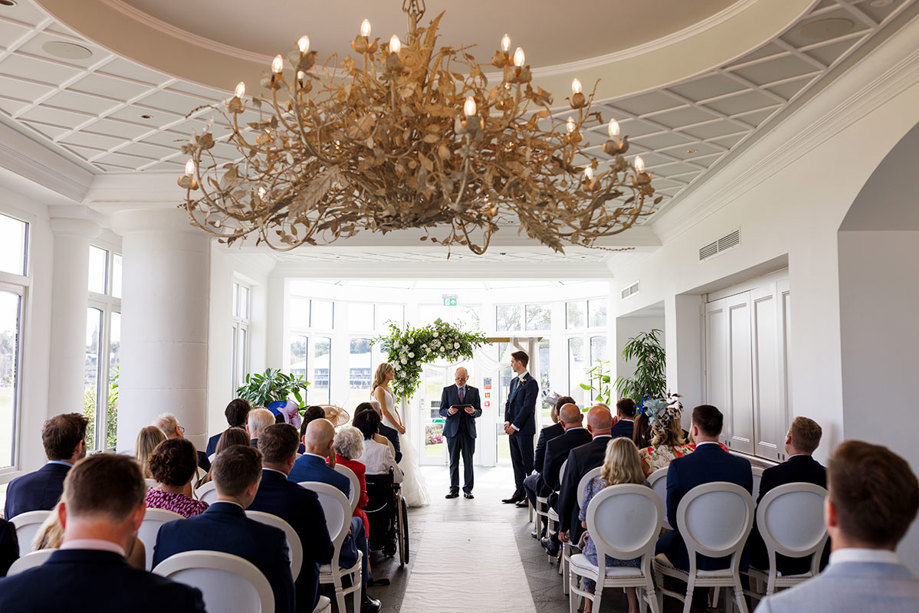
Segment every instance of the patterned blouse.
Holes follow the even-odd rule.
[[[689,444],[673,446],[668,445],[650,446],[639,450],[640,458],[647,464],[650,469],[649,474],[661,468],[668,466],[671,461],[676,458],[681,457],[693,451],[696,446]]]
[[[178,513],[186,518],[198,515],[204,512],[209,506],[207,502],[192,499],[180,494],[167,493],[153,488],[147,490],[145,498],[145,503],[148,508],[163,509]]]

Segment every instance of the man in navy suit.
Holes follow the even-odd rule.
[[[544,467],[546,452],[546,446],[549,441],[564,434],[566,429],[560,421],[559,414],[560,408],[566,404],[575,404],[573,398],[566,396],[558,397],[555,405],[551,410],[550,415],[555,423],[542,429],[538,438],[535,451],[534,466],[535,472],[524,479],[524,489],[530,504],[535,508],[536,504],[537,490],[541,491],[538,495],[542,496],[546,495],[539,486],[541,478],[540,472]],[[534,531],[530,535],[537,539],[539,534]]]
[[[121,613],[128,611],[139,613],[203,613],[205,609],[201,592],[196,589],[130,566],[125,559],[125,552],[132,546],[145,514],[144,498],[146,487],[139,468],[133,458],[112,454],[98,454],[77,463],[66,478],[62,502],[57,511],[64,533],[62,546],[42,565],[0,581],[0,610],[4,613],[32,613],[89,609],[95,613]]]
[[[254,500],[248,509],[269,513],[287,521],[297,532],[303,548],[303,563],[300,573],[295,582],[297,613],[310,613],[317,605],[319,594],[319,566],[331,561],[334,551],[334,546],[329,535],[323,510],[316,493],[301,487],[287,478],[295,460],[300,442],[297,430],[289,424],[276,424],[264,429],[259,439],[259,449],[262,454],[262,478]]]
[[[153,566],[178,553],[195,550],[210,550],[236,555],[252,563],[266,577],[275,596],[275,613],[293,613],[295,609],[295,590],[290,570],[289,551],[285,534],[282,530],[245,517],[245,510],[254,500],[261,477],[261,453],[253,447],[232,446],[220,453],[213,464],[211,475],[216,486],[217,498],[203,514],[166,523],[159,529],[154,550]]]
[[[812,454],[819,445],[823,430],[816,422],[808,418],[799,416],[792,422],[785,440],[785,450],[789,457],[785,462],[765,470],[762,475],[757,506],[767,492],[775,488],[789,483],[804,482],[826,488],[826,468],[812,458]],[[751,564],[760,569],[769,569],[769,562],[765,545],[755,523],[748,540]],[[777,570],[786,575],[806,573],[810,570],[810,558],[791,558],[778,554],[776,560]]]
[[[791,613],[795,612],[822,613],[881,611],[888,613],[913,613],[919,610],[919,580],[899,559],[896,552],[899,543],[915,519],[919,505],[919,481],[906,460],[883,447],[859,441],[846,441],[837,448],[828,463],[828,496],[824,504],[824,515],[832,546],[828,567],[816,577],[763,599],[756,611],[763,613]]]
[[[344,475],[334,470],[334,453],[333,444],[335,432],[333,423],[326,419],[315,419],[309,423],[303,440],[307,451],[296,460],[288,477],[290,481],[297,483],[311,481],[328,484],[340,490],[346,497],[350,496],[351,481]],[[361,609],[362,613],[378,611],[381,606],[380,601],[370,597],[366,588],[370,580],[369,561],[369,549],[362,518],[352,516],[350,532],[343,542],[340,557],[340,563],[342,567],[350,568],[356,563],[358,550],[362,553],[362,580],[363,584]]]
[[[677,529],[676,512],[681,499],[696,486],[712,482],[727,482],[737,484],[752,493],[753,478],[751,465],[747,460],[730,454],[718,445],[723,423],[723,415],[716,407],[709,405],[699,405],[692,410],[692,438],[697,444],[695,451],[682,457],[674,459],[669,465],[667,473],[667,494],[666,507],[668,520],[674,529],[661,536],[656,546],[656,554],[664,553],[673,565],[686,571],[689,567],[688,555],[684,542]],[[730,558],[710,558],[700,555],[699,570],[718,570],[728,567]]]
[[[446,419],[443,430],[443,435],[447,440],[450,463],[450,489],[445,498],[449,499],[458,497],[459,485],[459,463],[461,455],[464,468],[464,497],[470,500],[474,497],[472,493],[474,481],[473,456],[475,447],[476,431],[475,421],[482,413],[478,389],[467,385],[468,373],[464,367],[458,367],[455,373],[455,385],[448,386],[443,389],[439,413]]]
[[[616,402],[617,418],[615,423],[611,430],[611,437],[616,438],[621,437],[632,438],[634,429],[634,419],[636,411],[636,406],[633,400],[629,398],[623,398]]]
[[[515,351],[511,357],[511,368],[517,376],[512,379],[506,404],[504,429],[508,437],[515,482],[515,491],[511,497],[501,501],[508,504],[527,505],[523,481],[533,470],[534,453],[533,448],[533,436],[535,432],[535,407],[539,388],[536,379],[527,372],[529,357],[524,351]]]
[[[238,398],[231,401],[225,409],[225,416],[229,427],[245,428],[248,414],[251,409],[251,405],[244,399]],[[222,431],[209,438],[206,448],[205,455],[208,458],[216,453],[216,447],[220,437],[223,433]]]
[[[42,440],[48,462],[39,470],[14,479],[9,483],[6,496],[4,516],[9,519],[26,512],[37,510],[50,510],[56,505],[64,489],[64,480],[74,463],[86,455],[85,435],[88,421],[84,416],[78,413],[56,415],[46,421],[42,430]]]

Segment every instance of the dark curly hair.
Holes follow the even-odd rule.
[[[196,473],[197,465],[197,453],[193,444],[185,439],[178,438],[165,440],[155,448],[149,460],[150,469],[154,479],[158,482],[170,486],[181,487],[188,483]]]

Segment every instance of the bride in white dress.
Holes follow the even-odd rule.
[[[394,395],[388,386],[394,377],[394,367],[387,363],[381,363],[375,372],[371,396],[380,403],[383,415],[382,420],[384,424],[398,431],[402,458],[399,465],[405,475],[401,485],[403,498],[409,507],[419,507],[428,505],[429,499],[424,481],[419,469],[414,448],[409,438],[405,435],[406,429],[396,406]]]

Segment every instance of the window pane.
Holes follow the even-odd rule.
[[[348,407],[354,407],[360,402],[368,400],[370,396],[372,377],[371,347],[369,338],[353,338],[350,342],[349,367],[349,398]]]
[[[292,375],[297,376],[302,376],[308,379],[307,374],[307,365],[308,337],[303,335],[296,335],[291,338],[290,345],[290,370]]]
[[[569,366],[568,370],[569,378],[569,392],[575,391],[581,383],[585,383],[586,358],[584,348],[584,340],[581,338],[570,338],[568,341],[568,346]]]
[[[598,361],[605,361],[607,358],[607,336],[595,336],[590,338],[590,367],[595,366]]]
[[[522,329],[521,322],[520,305],[498,305],[496,308],[496,327],[497,331],[516,331]]]
[[[369,303],[353,303],[349,305],[349,315],[348,326],[350,331],[360,331],[365,330],[370,331],[374,329],[374,305]]]
[[[525,309],[526,319],[526,330],[547,330],[551,329],[551,310],[549,304],[538,304],[534,305],[526,305]]]
[[[545,393],[551,390],[550,373],[550,341],[547,337],[539,342],[538,349],[538,360],[540,372],[540,379],[539,384],[543,399],[545,398]],[[551,423],[549,415],[550,405],[543,401],[542,406],[542,421],[543,425],[547,425]]]
[[[607,324],[607,303],[605,299],[595,299],[589,301],[589,313],[590,327],[605,327]]]
[[[5,215],[0,215],[0,271],[21,275],[26,275],[25,267],[26,261],[25,255],[28,231],[28,224]],[[5,460],[0,460],[1,467]]]
[[[308,389],[309,404],[328,404],[330,401],[330,354],[331,340],[327,337],[322,337],[315,340],[313,352],[312,377],[309,379],[311,383]]]
[[[88,449],[96,449],[95,440],[97,413],[98,384],[99,374],[99,352],[101,341],[102,311],[95,308],[88,308],[87,313],[85,343],[84,374],[84,402],[83,411],[84,415],[89,421],[86,434],[86,444]]]
[[[248,320],[250,316],[250,289],[244,286],[240,286],[240,301],[239,306],[240,308],[239,317],[245,320]]]
[[[311,301],[311,325],[312,329],[329,330],[333,328],[334,321],[333,314],[333,303],[322,301]]]
[[[239,313],[239,284],[235,283],[234,282],[233,287],[232,297],[233,301],[232,312],[234,317],[238,317]]]
[[[566,328],[580,328],[585,327],[586,321],[586,312],[587,308],[586,301],[579,301],[575,302],[570,302],[566,303]]]
[[[114,448],[117,443],[118,397],[118,380],[120,365],[120,341],[121,313],[112,312],[111,318],[109,361],[108,391],[106,421],[106,448]]]
[[[237,366],[236,380],[240,386],[245,381],[245,377],[248,371],[248,358],[247,360],[248,339],[247,330],[244,328],[239,328],[236,337],[237,342],[235,351],[237,356],[234,361]]]
[[[310,299],[301,297],[290,297],[289,304],[289,320],[291,330],[305,330],[309,328]]]
[[[106,268],[108,251],[94,246],[89,246],[89,263],[88,286],[89,291],[101,294],[106,294]]]
[[[375,308],[375,331],[380,332],[386,330],[389,321],[393,323],[400,328],[404,325],[404,309],[403,305],[379,304]]]
[[[122,298],[122,256],[114,253],[112,260],[112,296],[118,298]]]
[[[0,468],[14,465],[13,452],[15,425],[18,401],[18,358],[19,357],[21,296],[10,292],[0,291]]]

